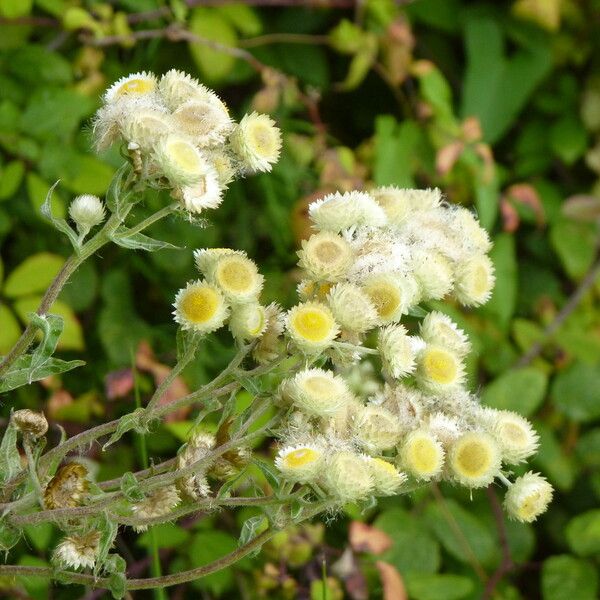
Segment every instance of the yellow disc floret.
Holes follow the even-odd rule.
[[[326,305],[316,302],[306,302],[293,307],[288,313],[286,323],[287,330],[291,338],[302,351],[309,353],[317,353],[329,346],[339,332],[339,328],[330,310]]]
[[[460,437],[452,446],[449,453],[449,466],[456,480],[463,485],[473,488],[484,487],[491,483],[500,470],[501,460],[499,448],[493,437],[486,433],[480,432],[470,432]]]
[[[174,305],[175,309],[174,313],[175,321],[180,324],[183,329],[191,330],[201,333],[208,333],[214,331],[223,325],[229,314],[229,308],[221,292],[216,286],[204,281],[193,281],[178,292]]]
[[[228,299],[233,302],[248,302],[256,300],[262,288],[263,282],[263,277],[258,272],[256,264],[250,259],[244,256],[232,253],[224,255],[217,260],[209,275],[209,279],[217,285]]]
[[[282,448],[275,459],[275,465],[281,472],[284,477],[292,481],[305,483],[314,480],[318,475],[324,459],[324,453],[317,445],[303,445],[301,446],[290,446]]]
[[[425,430],[415,430],[407,436],[401,448],[400,457],[403,468],[410,472],[416,479],[425,480],[429,480],[437,476],[441,471],[444,464],[444,451],[442,445],[435,436]]]
[[[417,362],[417,370],[416,374],[418,383],[423,387],[432,391],[442,391],[445,389],[451,389],[461,384],[464,377],[464,366],[456,354],[447,349],[440,346],[428,344],[419,354]]]

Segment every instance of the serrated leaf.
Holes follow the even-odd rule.
[[[60,256],[46,252],[41,252],[29,257],[17,266],[10,274],[7,278],[3,292],[6,297],[14,298],[39,292],[45,291],[61,268],[64,262],[64,258]]]
[[[129,249],[138,250],[143,250],[151,252],[166,249],[182,249],[179,247],[164,241],[154,239],[141,233],[128,233],[129,231],[125,226],[120,226],[111,237],[111,240],[118,245]]]
[[[3,376],[3,380],[0,383],[0,394],[53,375],[57,375],[71,370],[85,364],[85,362],[80,360],[66,361],[54,358],[51,358],[32,373],[31,365],[32,355],[26,355],[17,359],[10,370]]]
[[[42,216],[46,219],[58,230],[67,235],[74,249],[79,252],[81,246],[79,242],[77,233],[69,226],[65,219],[53,216],[52,211],[52,195],[59,182],[57,181],[49,190],[46,196],[46,198],[40,210]]]

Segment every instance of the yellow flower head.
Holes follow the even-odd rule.
[[[442,253],[430,250],[422,249],[414,252],[413,259],[413,267],[414,275],[420,287],[423,300],[441,299],[449,293],[452,289],[454,278],[453,268],[451,263]]]
[[[246,341],[258,338],[265,331],[267,324],[266,308],[257,303],[247,303],[249,304],[234,305],[229,323],[229,327],[234,337],[241,340]]]
[[[400,458],[402,467],[413,475],[416,479],[423,480],[429,480],[440,474],[444,464],[444,451],[442,445],[435,436],[426,430],[421,429],[413,431],[407,436],[402,445],[400,452]]]
[[[207,282],[199,280],[189,282],[186,287],[180,290],[177,294],[174,304],[175,309],[173,313],[175,320],[183,329],[195,331],[204,334],[214,331],[221,327],[229,315],[229,308],[219,288]]]
[[[173,124],[169,115],[160,110],[155,107],[143,107],[127,113],[122,120],[121,130],[123,137],[127,142],[134,143],[143,151],[148,151],[154,148],[158,143],[160,139],[173,131]]]
[[[482,228],[474,214],[469,209],[462,207],[454,207],[450,214],[452,226],[456,236],[462,243],[476,252],[484,254],[490,251],[492,244],[488,232]]]
[[[276,359],[278,355],[279,350],[282,345],[280,338],[284,330],[283,310],[275,303],[271,303],[265,309],[265,318],[266,324],[265,329],[255,346],[252,352],[253,359],[260,364],[266,364]]]
[[[464,365],[456,354],[445,348],[437,345],[427,344],[423,350],[418,354],[416,377],[420,386],[432,392],[440,392],[446,390],[450,390],[461,385],[464,378]]]
[[[352,262],[352,251],[347,241],[337,234],[330,232],[320,232],[313,235],[307,240],[302,240],[302,250],[298,251],[299,261],[299,266],[307,271],[308,276],[315,280],[330,281],[337,281],[345,275]]]
[[[330,310],[326,305],[316,302],[307,302],[296,305],[288,312],[286,320],[286,328],[290,337],[300,350],[309,354],[318,353],[328,347],[339,333],[339,328]]]
[[[553,488],[542,475],[531,472],[528,472],[513,483],[506,493],[504,504],[509,516],[513,519],[523,522],[532,522],[536,520],[539,515],[545,512],[553,497]]]
[[[198,182],[210,167],[198,149],[188,140],[184,137],[175,134],[171,134],[160,140],[156,149],[156,159],[166,177],[175,185],[190,185]]]
[[[453,443],[449,452],[449,465],[454,478],[460,483],[471,488],[478,488],[488,486],[499,472],[501,465],[501,455],[497,444],[493,437],[483,432],[470,432],[463,435]]]
[[[471,348],[471,345],[466,334],[454,323],[450,317],[438,311],[431,311],[422,321],[420,327],[420,336],[429,344],[437,345],[445,348],[462,358],[468,354]]]
[[[379,458],[375,458],[365,455],[364,459],[369,469],[374,482],[374,494],[381,496],[391,496],[396,494],[403,483],[407,480],[407,476],[403,473],[398,471],[394,465],[386,460]]]
[[[362,456],[349,451],[339,451],[329,458],[324,473],[325,484],[330,494],[341,502],[350,502],[364,499],[374,491],[374,481],[371,471]]]
[[[154,74],[146,72],[140,72],[123,77],[116,82],[105,92],[104,99],[105,103],[111,103],[124,98],[131,99],[143,98],[144,96],[153,95],[157,88],[157,80]]]
[[[510,464],[518,464],[534,454],[538,448],[539,442],[539,437],[528,420],[518,414],[508,411],[493,411],[493,417],[490,417],[492,424],[490,431],[500,446],[503,462]]]
[[[216,103],[209,98],[204,99],[191,99],[180,105],[172,114],[173,124],[178,128],[179,132],[189,137],[196,144],[203,147],[223,143],[232,127],[231,119],[227,111],[221,102]]]
[[[217,261],[224,256],[234,254],[239,256],[246,257],[246,253],[245,252],[228,248],[204,248],[195,250],[193,254],[194,258],[195,264],[200,273],[206,277],[210,276]]]
[[[462,263],[457,271],[454,293],[458,301],[465,306],[478,306],[485,303],[490,299],[495,282],[494,267],[490,259],[485,255],[478,255]]]
[[[258,273],[257,265],[251,259],[236,253],[231,253],[219,257],[214,264],[208,275],[209,280],[219,287],[223,293],[231,302],[242,303],[256,301],[263,285],[264,277]]]
[[[243,164],[246,171],[251,172],[267,172],[271,170],[273,164],[278,161],[282,143],[280,130],[276,126],[274,121],[267,115],[254,112],[244,116],[240,122],[235,128],[230,138],[231,147],[238,156]]]
[[[309,207],[309,215],[311,220],[318,229],[324,231],[339,232],[354,226],[363,226],[382,227],[388,222],[384,211],[368,193],[357,191],[330,194],[321,199],[311,203]]]
[[[320,447],[312,444],[307,445],[287,446],[280,450],[275,460],[275,465],[286,479],[296,482],[306,483],[314,480],[319,476],[324,460],[324,453]]]
[[[370,298],[378,313],[379,319],[382,323],[389,323],[399,321],[402,315],[407,313],[409,309],[417,304],[419,300],[419,290],[418,286],[413,278],[405,278],[398,274],[379,274],[368,277],[365,281],[363,287],[364,291]]]
[[[351,397],[350,392],[343,378],[323,369],[314,368],[302,371],[289,380],[285,387],[285,394],[296,407],[307,414],[322,417],[328,417],[332,416],[345,406]]]

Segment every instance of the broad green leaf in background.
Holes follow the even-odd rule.
[[[578,362],[557,375],[552,386],[551,394],[556,407],[569,418],[578,422],[585,422],[600,419],[600,370],[597,365],[591,365]]]
[[[42,45],[27,44],[9,53],[6,60],[6,68],[13,75],[27,84],[38,86],[42,84],[48,84],[65,85],[71,82],[73,77],[71,65],[67,59],[58,53],[51,51]]]
[[[530,416],[538,409],[544,398],[547,386],[547,376],[533,366],[506,372],[485,387],[482,396],[482,402],[496,409],[513,411],[526,416]]]
[[[511,126],[531,94],[548,73],[552,64],[551,48],[547,39],[541,35],[531,36],[529,46],[520,48],[509,57],[506,54],[504,35],[500,21],[489,16],[474,11],[468,14],[464,24],[467,61],[467,69],[464,79],[462,111],[463,117],[477,116],[482,126],[485,141],[494,142],[501,138]]]
[[[550,240],[567,274],[574,279],[578,279],[584,276],[593,263],[596,252],[597,233],[593,225],[588,223],[581,223],[565,220],[561,220],[554,224],[550,231]]]
[[[26,259],[10,273],[6,280],[3,292],[7,297],[13,298],[45,291],[61,268],[64,262],[64,258],[57,255],[46,252],[41,252]]]
[[[227,18],[216,12],[203,7],[193,9],[189,23],[189,30],[200,37],[211,40],[227,46],[233,47],[237,46],[237,35]],[[225,79],[233,69],[236,59],[230,55],[213,49],[203,45],[190,42],[189,46],[192,57],[208,82],[216,83]]]
[[[33,4],[33,0],[3,0],[0,4],[0,16],[10,19],[14,19],[25,16],[30,14]]]
[[[21,335],[21,326],[9,308],[0,301],[0,355],[8,352]]]
[[[574,553],[584,557],[594,557],[600,556],[600,509],[596,509],[578,515],[569,521],[566,530],[566,537],[570,547]]]
[[[495,320],[502,329],[506,329],[515,310],[517,293],[517,267],[515,243],[514,237],[507,233],[501,233],[494,238],[494,246],[489,254],[495,266],[496,283],[490,300],[485,305],[481,307],[480,312]]]
[[[459,600],[468,596],[474,591],[474,584],[472,580],[467,577],[451,574],[433,574],[429,575],[419,574],[410,574],[406,579],[407,588],[411,599],[418,600]]]
[[[160,541],[160,548],[176,548],[187,542],[192,534],[181,527],[172,523],[166,523],[153,526],[137,539],[136,543],[141,546],[147,548],[152,548],[154,543],[154,538]]]
[[[189,557],[192,567],[202,566],[231,552],[237,548],[237,541],[231,536],[224,532],[216,530],[199,531],[188,546]],[[226,569],[214,573],[196,580],[191,584],[195,587],[202,590],[208,590],[214,594],[219,595],[233,586],[234,582],[233,574],[231,569]]]
[[[75,194],[93,194],[101,196],[105,194],[114,175],[114,169],[94,156],[81,154],[77,156],[69,163],[68,170],[62,174],[61,182]]]
[[[12,197],[16,192],[22,181],[25,171],[25,167],[23,161],[17,160],[13,160],[1,168],[0,169],[0,200],[4,200]]]
[[[597,600],[598,586],[598,576],[596,568],[590,562],[566,555],[548,557],[543,564],[541,578],[543,600]]]
[[[547,476],[553,485],[562,490],[568,490],[572,488],[577,474],[575,463],[571,455],[564,453],[559,442],[551,429],[546,424],[539,422],[535,422],[535,428],[540,438],[540,443],[537,455],[533,459],[534,464]]]
[[[550,145],[553,152],[564,162],[568,164],[572,164],[583,155],[587,147],[587,133],[581,122],[574,115],[568,114],[553,124],[550,130]]]
[[[33,172],[29,172],[26,177],[26,185],[30,201],[36,213],[41,213],[44,217],[42,210],[45,204],[51,200],[52,204],[52,214],[58,219],[64,219],[66,216],[66,210],[64,201],[54,186],[51,186],[37,174]]]
[[[251,6],[241,2],[239,3],[225,4],[218,7],[218,12],[222,15],[241,33],[247,36],[255,36],[261,34],[263,27],[262,22],[255,9]]]

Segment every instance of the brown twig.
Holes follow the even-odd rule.
[[[514,569],[515,565],[511,555],[504,518],[503,511],[492,484],[486,488],[486,490],[494,517],[502,552],[502,559],[500,564],[496,570],[488,580],[481,600],[487,600],[491,599],[497,586],[504,577]]]
[[[600,258],[599,256],[573,293],[549,325],[543,331],[542,338],[532,345],[526,353],[521,356],[515,366],[519,368],[529,365],[533,360],[539,356],[543,349],[545,343],[562,325],[565,321],[578,306],[584,296],[591,288],[600,274]]]

